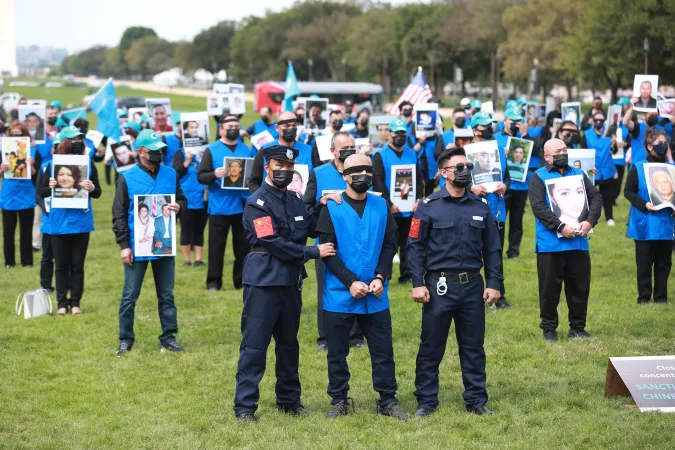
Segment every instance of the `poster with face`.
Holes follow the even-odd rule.
[[[299,193],[300,195],[304,195],[309,175],[309,169],[308,165],[300,164],[295,164],[294,169],[294,173],[292,182],[288,185],[287,190]]]
[[[270,142],[274,141],[274,138],[268,130],[265,130],[251,137],[251,141],[252,145],[258,150],[262,149],[263,146]]]
[[[393,116],[371,116],[369,122],[369,139],[374,151],[378,151],[386,146],[389,140],[389,136],[388,125],[397,117]]]
[[[550,208],[559,220],[569,226],[576,230],[580,228],[580,222],[584,221],[588,213],[588,206],[583,177],[580,175],[574,175],[557,178],[549,179],[545,181]],[[563,234],[558,233],[558,237],[561,238]]]
[[[227,170],[221,181],[221,189],[238,189],[247,190],[252,168],[253,158],[239,158],[225,157],[223,167]]]
[[[128,117],[130,121],[134,121],[140,124],[142,122],[141,118],[143,114],[148,114],[148,108],[146,107],[137,107],[135,108],[129,108],[128,113]]]
[[[241,93],[232,93],[228,95],[229,106],[229,110],[230,114],[238,115],[245,114],[246,110],[246,105],[243,92]]]
[[[41,105],[19,105],[18,110],[18,120],[24,122],[29,132],[31,139],[37,144],[42,144],[46,142],[45,135],[46,106]]]
[[[356,138],[355,141],[356,152],[362,154],[369,154],[373,149],[374,148],[370,145],[369,138]]]
[[[415,110],[415,128],[417,133],[424,133],[425,136],[430,137],[434,135],[436,130],[436,123],[438,115],[438,104],[434,103],[429,103],[427,104],[422,104],[417,106]]]
[[[453,144],[457,147],[463,148],[471,143],[474,137],[473,130],[469,128],[468,129],[458,129],[454,131],[454,142]]]
[[[172,125],[173,123],[171,115],[171,111],[170,99],[166,98],[150,98],[145,100],[148,111],[149,121],[150,128],[157,132],[172,134],[174,130]]]
[[[527,178],[529,164],[534,142],[530,140],[521,139],[510,136],[507,141],[507,169],[512,180],[516,181],[525,182]]]
[[[547,110],[546,105],[537,104],[539,105],[528,105],[526,109],[526,120],[528,123],[541,122],[545,122],[546,118]]]
[[[122,136],[119,142],[112,142],[110,145],[111,153],[117,172],[121,173],[133,167],[136,163],[129,136]]]
[[[4,178],[9,179],[19,179],[30,180],[32,175],[31,171],[31,167],[28,163],[28,159],[30,155],[30,137],[2,137],[2,164],[9,164],[9,170],[4,172]]]
[[[568,155],[569,165],[572,167],[583,170],[594,185],[595,180],[595,157],[596,149],[568,149]]]
[[[675,116],[675,99],[669,99],[663,100],[657,102],[660,117],[668,118],[672,120],[673,116]]]
[[[675,210],[675,196],[674,192],[675,166],[663,163],[645,163],[643,166],[644,170],[644,174],[647,185],[650,201],[654,207],[658,210],[666,208],[670,208]]]
[[[229,83],[229,89],[228,93],[233,94],[244,94],[245,90],[243,84],[241,84]]]
[[[184,148],[187,151],[199,156],[201,160],[201,155],[210,143],[209,118],[207,112],[197,112],[195,113],[182,113],[180,117],[181,119],[181,124]]]
[[[97,130],[88,130],[86,134],[86,138],[90,140],[91,140],[94,145],[94,148],[98,148],[101,144],[104,137],[103,133]]]
[[[635,75],[633,89],[634,110],[640,112],[658,112],[657,105],[656,95],[658,91],[658,75]]]
[[[134,228],[133,232],[134,248],[134,257],[171,257],[176,255],[176,217],[175,212],[169,210],[168,204],[175,203],[175,195],[165,194],[161,195],[134,195]]]
[[[416,164],[406,164],[404,165],[392,165],[391,168],[389,188],[391,202],[399,208],[401,212],[411,212],[416,200]]]
[[[220,96],[215,94],[211,95],[207,95],[206,100],[206,108],[208,116],[218,116],[222,115],[222,107],[219,100]]]
[[[57,184],[52,190],[52,197],[51,208],[82,209],[87,209],[89,206],[89,192],[81,186],[82,181],[89,179],[89,170],[90,158],[86,155],[66,155],[54,154],[52,162],[52,172],[51,177],[55,179]]]
[[[314,98],[305,100],[306,109],[305,107],[305,114],[303,126],[304,126],[306,131],[312,130],[317,131],[325,129],[328,116],[328,98]]]
[[[479,185],[484,185],[488,192],[493,192],[496,188],[498,184],[502,182],[503,177],[499,152],[498,145],[496,140],[467,144],[463,147],[466,153],[467,158],[474,166],[472,173],[473,183]]]
[[[214,83],[212,89],[213,93],[216,94],[228,94],[230,91],[229,85],[225,83]]]
[[[604,137],[608,137],[611,138],[616,131],[617,127],[621,124],[622,118],[622,105],[612,105],[608,107],[606,124]]]
[[[567,103],[562,103],[561,105],[562,117],[563,121],[571,121],[575,123],[580,128],[581,114],[581,104],[578,102],[569,102]]]

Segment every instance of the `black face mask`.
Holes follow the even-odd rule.
[[[653,115],[652,115],[648,117],[645,122],[649,127],[654,127],[658,122],[658,117]]]
[[[52,126],[54,126],[56,124],[57,118],[55,117],[48,117],[47,119],[47,123]]]
[[[339,131],[342,129],[343,125],[343,120],[341,119],[337,119],[332,122],[332,127],[335,131]]]
[[[339,155],[338,159],[343,163],[345,162],[348,157],[353,155],[356,154],[356,150],[353,148],[349,148],[351,149],[344,149],[339,151]]]
[[[272,170],[272,181],[275,186],[280,189],[284,189],[292,182],[294,174],[294,170]]]
[[[147,161],[152,165],[157,165],[161,163],[163,158],[162,152],[160,151],[149,151],[148,153],[148,157]]]
[[[510,133],[513,137],[514,136],[518,133],[519,130],[517,124],[518,123],[512,122],[510,126]]]
[[[453,171],[455,179],[451,183],[455,186],[459,188],[465,188],[470,184],[472,179],[471,175],[471,171],[466,168],[461,171],[455,170]]]
[[[88,131],[88,127],[84,127],[84,126],[79,129],[81,133],[84,133],[82,134],[86,135]]]
[[[368,119],[361,119],[359,122],[362,127],[367,127],[368,125]]]
[[[579,144],[580,140],[580,136],[578,134],[575,134],[564,137],[563,140],[564,142],[568,148],[572,148],[575,145]]]
[[[238,139],[240,134],[240,133],[239,129],[235,128],[236,129],[227,129],[226,132],[226,138],[233,141]]]
[[[299,123],[304,123],[304,116],[302,115],[297,115],[296,118]]]
[[[480,131],[480,137],[485,140],[491,140],[493,137],[493,131],[492,127],[488,127],[484,130]]]
[[[563,169],[567,167],[568,165],[568,155],[566,154],[559,154],[553,156],[553,166],[558,169]]]
[[[74,141],[71,143],[70,154],[75,155],[80,155],[84,154],[85,146],[84,142],[80,141]]]
[[[604,121],[602,120],[594,120],[594,126],[593,124],[594,129],[599,130],[601,130],[604,126]]]
[[[457,128],[464,128],[466,124],[466,118],[464,117],[458,117],[458,118],[454,120],[454,126]]]
[[[295,127],[290,127],[282,130],[282,136],[285,141],[290,142],[294,142],[296,138],[297,134],[297,128]]]
[[[395,135],[392,139],[392,144],[396,147],[403,147],[405,144],[407,136],[405,135]]]
[[[270,122],[270,117],[266,116],[262,116],[261,119],[265,124],[269,124]]]
[[[653,146],[653,152],[659,157],[664,157],[665,159],[665,154],[667,153],[668,147],[669,147],[667,143],[662,143],[664,144],[658,144]]]
[[[410,118],[412,115],[412,109],[407,109],[402,112],[403,117],[408,118]]]
[[[372,175],[368,174],[358,174],[356,175],[351,175],[352,181],[350,185],[355,192],[362,194],[366,192],[371,188],[372,184]]]

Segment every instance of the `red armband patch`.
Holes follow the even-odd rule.
[[[419,238],[419,236],[420,220],[416,218],[413,218],[411,224],[409,235],[409,237],[414,238]]]
[[[264,217],[258,218],[254,220],[254,226],[256,233],[257,238],[261,238],[273,235],[274,233],[271,216],[266,216]]]

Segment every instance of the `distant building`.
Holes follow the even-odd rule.
[[[42,47],[35,45],[29,46],[20,46],[16,48],[16,58],[19,69],[30,69],[43,68],[58,65],[69,55],[67,49],[48,47]]]
[[[15,15],[14,0],[0,0],[0,76],[15,76],[19,73],[16,61],[16,45],[15,22]]]

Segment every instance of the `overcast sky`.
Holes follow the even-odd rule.
[[[95,0],[91,1],[75,0],[14,0],[16,15],[16,42],[18,46],[36,45],[66,48],[71,52],[97,45],[113,46],[117,45],[125,29],[131,26],[144,26],[153,28],[160,37],[171,41],[190,40],[203,29],[210,27],[223,20],[237,20],[250,15],[263,15],[266,10],[278,11],[290,7],[294,0],[190,0],[186,1],[172,0],[119,0],[111,1]],[[394,4],[406,3],[411,0],[389,0]]]

